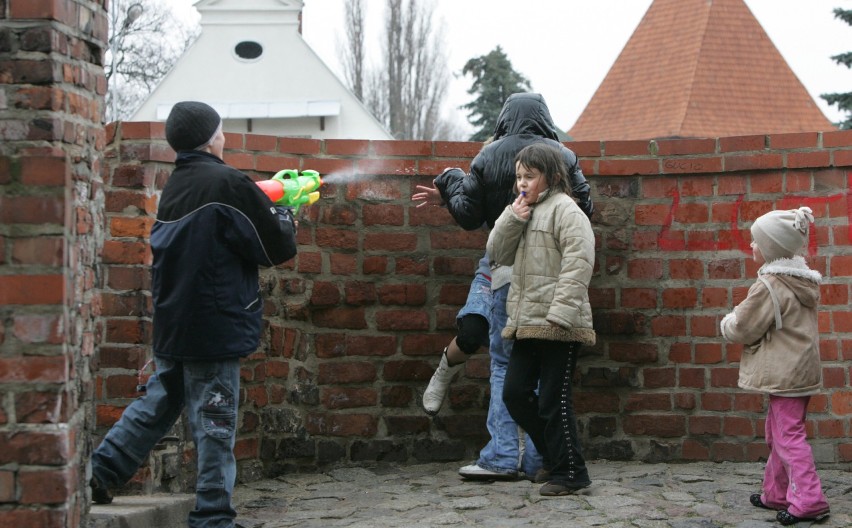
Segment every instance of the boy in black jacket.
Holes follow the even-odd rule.
[[[152,251],[153,344],[156,372],[148,381],[145,394],[128,406],[92,456],[93,501],[102,504],[112,502],[107,487],[127,483],[147,457],[151,449],[174,424],[185,407],[198,457],[195,509],[188,516],[189,527],[233,528],[236,513],[230,502],[236,476],[234,450],[239,392],[239,359],[256,351],[260,338],[263,300],[259,290],[258,266],[274,266],[296,256],[295,222],[289,209],[274,205],[249,177],[222,161],[225,140],[220,116],[210,105],[189,100],[175,104],[166,122],[166,138],[177,154],[176,167],[162,191],[156,221],[149,237]]]

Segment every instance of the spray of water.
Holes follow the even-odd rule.
[[[345,170],[343,171],[337,171],[322,176],[322,180],[324,184],[343,185],[366,181],[376,178],[376,175],[357,172],[350,170]]]

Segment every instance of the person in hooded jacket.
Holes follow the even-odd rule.
[[[577,156],[560,142],[548,108],[543,97],[536,93],[516,93],[508,97],[498,117],[493,136],[472,161],[469,174],[458,168],[447,169],[435,179],[432,187],[418,186],[412,200],[423,202],[419,205],[445,206],[458,224],[468,231],[485,226],[490,229],[503,211],[515,198],[515,157],[524,147],[541,141],[558,150],[565,164],[570,189],[580,208],[590,218],[594,209],[589,186],[581,170]],[[487,342],[491,361],[490,388],[491,395],[486,425],[491,439],[480,452],[478,460],[461,468],[458,474],[469,479],[514,479],[522,476],[538,482],[545,482],[549,477],[533,444],[511,417],[501,398],[506,371],[512,348],[512,341],[503,339],[500,334],[506,323],[506,299],[512,275],[511,266],[496,266],[486,254],[480,262],[471,290],[471,295],[484,284],[490,284],[492,296],[486,312],[488,337],[484,338],[485,327],[474,323],[460,329],[459,334],[445,350],[423,397],[424,407],[429,414],[437,413],[446,395],[451,380],[463,366],[468,356],[479,348],[478,343]],[[463,349],[456,343],[462,335],[468,345]],[[460,316],[471,311],[467,305],[460,311]]]
[[[811,396],[820,392],[822,379],[819,350],[818,308],[821,274],[808,267],[800,253],[807,244],[810,224],[815,220],[809,207],[801,207],[794,210],[773,211],[760,216],[751,226],[753,258],[760,266],[755,283],[750,287],[746,298],[721,320],[720,329],[724,340],[745,345],[740,361],[738,385],[744,389],[769,394],[769,403],[765,425],[765,437],[770,453],[766,463],[762,491],[751,495],[750,502],[756,507],[778,510],[776,518],[783,526],[821,519],[829,514],[829,505],[823,493],[806,432],[807,409]]]
[[[188,525],[193,528],[234,528],[236,513],[230,502],[236,476],[234,449],[239,395],[240,359],[254,352],[259,345],[263,310],[258,269],[283,263],[296,255],[296,227],[291,210],[274,204],[247,175],[223,163],[225,139],[219,114],[203,102],[186,101],[175,104],[166,121],[166,139],[177,154],[174,169],[163,189],[150,239],[152,253],[153,349],[156,372],[148,379],[143,395],[128,406],[92,455],[92,495],[94,503],[107,504],[113,501],[108,489],[129,482],[155,445],[171,429],[185,408],[197,455],[196,506],[188,515]]]

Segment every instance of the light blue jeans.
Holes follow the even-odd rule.
[[[236,513],[230,502],[236,477],[236,462],[233,452],[235,439],[239,393],[239,359],[234,359],[212,362],[179,362],[156,357],[156,372],[148,380],[146,393],[126,408],[119,421],[113,426],[92,456],[92,474],[102,484],[109,487],[120,486],[131,479],[158,441],[173,427],[185,406],[197,454],[196,506],[187,519],[189,528],[233,528]]]
[[[481,451],[477,466],[500,473],[514,473],[520,471],[532,477],[542,466],[542,459],[528,435],[523,434],[516,422],[511,417],[502,399],[504,381],[513,345],[513,340],[504,340],[500,335],[507,322],[506,302],[510,284],[507,284],[493,292],[491,316],[489,320],[490,346],[489,351],[491,359],[490,376],[490,400],[486,426],[492,438]]]

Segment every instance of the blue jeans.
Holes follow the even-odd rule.
[[[235,439],[239,393],[239,359],[211,362],[177,362],[162,358],[156,358],[157,371],[148,380],[146,393],[126,408],[119,421],[113,426],[92,456],[92,474],[103,486],[120,486],[131,479],[158,441],[173,427],[185,406],[197,454],[196,506],[187,519],[189,528],[233,528],[236,513],[230,502],[236,478],[236,462],[233,452]]]
[[[506,302],[509,288],[509,283],[493,292],[492,313],[489,321],[491,369],[490,382],[490,400],[486,426],[492,438],[481,451],[476,465],[488,470],[503,473],[513,473],[519,471],[532,476],[542,467],[542,459],[529,436],[521,433],[519,426],[511,417],[502,399],[504,381],[514,341],[503,339],[500,334],[507,322]]]

